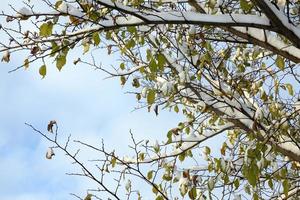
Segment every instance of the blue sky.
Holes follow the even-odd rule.
[[[7,72],[24,61],[22,55],[12,56],[10,64],[0,63],[0,157],[0,198],[4,200],[30,200],[41,199],[45,200],[74,199],[68,194],[72,192],[84,196],[86,187],[88,183],[82,179],[68,176],[64,174],[71,171],[73,167],[67,159],[61,153],[57,153],[54,159],[50,161],[45,159],[45,152],[50,144],[23,124],[26,122],[31,123],[39,129],[46,132],[47,123],[54,118],[58,122],[63,138],[72,133],[72,139],[79,139],[94,144],[99,144],[102,137],[110,148],[114,148],[123,153],[128,152],[128,144],[130,140],[129,133],[130,128],[138,139],[145,138],[151,139],[156,138],[160,140],[164,138],[167,130],[177,125],[179,118],[176,114],[172,114],[168,112],[162,112],[158,118],[153,113],[149,113],[144,109],[132,113],[133,108],[137,105],[134,96],[125,94],[126,90],[121,87],[118,79],[108,79],[104,80],[105,74],[83,65],[74,66],[71,60],[60,73],[50,64],[46,78],[42,80],[38,73],[39,64],[32,64],[26,72],[22,69],[16,72],[8,74]],[[114,65],[116,57],[106,55],[106,52],[100,52],[99,57],[104,58],[103,63],[107,66]],[[11,1],[1,0],[3,10],[8,9],[8,3],[21,7],[20,0]],[[76,54],[81,55],[81,48]],[[0,24],[6,19],[1,18]],[[88,154],[82,153],[83,157]]]
[[[6,74],[9,65],[1,65],[0,92],[0,121],[0,133],[1,137],[0,146],[0,188],[2,199],[8,200],[13,199],[49,199],[66,199],[69,192],[81,191],[81,181],[63,174],[70,171],[70,162],[66,161],[64,157],[58,153],[54,160],[45,160],[45,152],[49,144],[25,126],[24,122],[31,123],[41,130],[46,131],[46,127],[49,120],[54,119],[59,123],[61,133],[64,137],[71,133],[74,139],[80,139],[97,145],[102,137],[110,147],[118,149],[118,152],[127,152],[129,139],[128,132],[131,128],[138,138],[162,138],[168,129],[177,124],[177,120],[168,113],[164,113],[159,117],[155,117],[154,113],[149,113],[145,110],[131,112],[136,103],[132,96],[124,94],[125,90],[121,89],[117,80],[103,80],[103,74],[89,68],[68,66],[60,73],[51,73],[42,81],[37,73],[37,69],[34,65],[29,71],[21,70],[12,74]]]

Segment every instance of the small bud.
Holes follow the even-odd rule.
[[[76,64],[82,60],[79,58],[73,61],[74,66],[75,65],[78,65]]]

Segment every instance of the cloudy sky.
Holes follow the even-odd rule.
[[[108,79],[104,80],[105,74],[83,65],[73,66],[72,61],[63,68],[62,72],[58,72],[55,67],[49,64],[47,77],[42,80],[38,73],[39,65],[32,64],[27,71],[22,70],[12,73],[7,72],[22,63],[24,58],[20,55],[12,58],[9,64],[0,63],[0,157],[0,186],[1,200],[40,200],[75,199],[68,194],[74,193],[84,196],[87,182],[85,180],[64,175],[73,169],[70,161],[65,159],[62,153],[57,152],[55,158],[50,161],[45,159],[45,151],[50,144],[44,140],[40,136],[24,125],[25,122],[31,123],[37,128],[45,132],[48,121],[54,119],[59,123],[61,138],[71,134],[73,139],[79,139],[89,143],[100,144],[102,137],[110,148],[114,148],[123,153],[128,152],[128,144],[130,140],[129,132],[130,128],[138,139],[145,138],[162,140],[165,136],[167,130],[177,125],[180,117],[166,111],[161,113],[159,117],[144,110],[131,112],[137,104],[134,97],[126,93],[127,89],[122,89],[118,79]],[[98,56],[106,67],[115,64],[116,57],[109,56],[104,52],[100,52]],[[22,7],[21,0],[1,0],[1,9],[7,10],[9,2],[18,8]],[[81,55],[82,51],[80,49],[76,54]],[[1,18],[0,24],[6,19]]]

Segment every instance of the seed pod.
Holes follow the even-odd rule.
[[[52,158],[55,154],[53,150],[53,148],[48,148],[46,155],[47,160],[48,159],[52,159]]]

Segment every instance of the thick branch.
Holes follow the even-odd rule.
[[[251,28],[247,29],[244,29],[244,33],[241,29],[232,27],[221,27],[225,30],[233,34],[250,42],[251,43],[259,46],[269,50],[276,54],[280,55],[296,63],[300,63],[300,49],[297,48],[293,46],[287,45],[270,35],[265,34],[263,37],[264,39],[257,37],[254,35],[250,33]],[[252,33],[257,33],[257,29],[255,32],[255,29]],[[277,41],[273,43],[267,41]],[[271,38],[276,40],[270,40]],[[260,30],[258,31],[262,31],[264,30]],[[280,48],[277,47],[281,46],[280,47]]]
[[[298,48],[300,48],[300,30],[288,21],[287,16],[283,15],[282,11],[277,9],[269,0],[252,0],[265,14],[270,20],[273,26],[277,27],[277,31],[284,35],[287,38]]]
[[[290,45],[287,45],[275,38],[273,37],[275,36],[266,35],[266,31],[262,29],[263,30],[256,29],[252,29],[248,27],[242,30],[241,28],[237,27],[227,27],[223,26],[219,28],[221,28],[235,35],[240,38],[244,39],[255,45],[257,45],[269,50],[290,60],[296,63],[300,63],[300,49]],[[199,3],[195,0],[189,0],[189,4],[195,8],[199,13],[206,13],[205,11]],[[258,34],[259,32],[263,32],[262,34]],[[300,39],[298,39],[298,42],[300,42]],[[272,40],[269,39],[272,37]],[[272,41],[273,43],[269,42]],[[281,30],[280,33],[282,33]],[[285,33],[282,34],[285,35]]]

